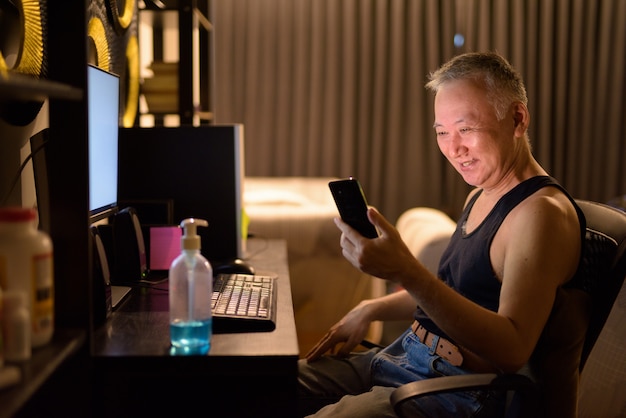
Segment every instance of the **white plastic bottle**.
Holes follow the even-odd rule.
[[[198,226],[208,227],[208,221],[189,217],[180,222],[184,232],[181,238],[181,254],[172,262],[169,272],[169,300],[170,322],[170,337],[173,354],[205,354],[209,351],[212,332],[211,300],[212,294],[212,267],[206,258],[200,254],[201,242],[196,230]]]
[[[37,230],[36,219],[36,211],[30,208],[12,207],[0,208],[0,285],[5,292],[14,291],[25,292],[31,320],[31,339],[33,348],[47,344],[52,339],[54,328],[54,312],[53,247],[51,239],[45,232]]]
[[[7,362],[21,362],[31,359],[31,333],[30,314],[26,302],[26,293],[19,291],[8,291],[4,293],[4,315],[2,327],[4,338],[4,355]]]

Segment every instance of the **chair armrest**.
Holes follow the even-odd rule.
[[[446,376],[422,380],[404,384],[393,391],[390,397],[390,401],[397,415],[402,417],[402,406],[406,401],[424,396],[445,393],[475,390],[518,391],[535,395],[537,390],[534,382],[527,376],[520,374],[508,374],[482,373],[480,374],[474,374],[451,376]],[[528,416],[526,412],[520,412],[521,416]]]
[[[374,342],[367,340],[363,340],[358,344],[367,349],[378,348],[384,348],[384,346]]]

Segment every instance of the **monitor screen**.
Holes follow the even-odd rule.
[[[120,128],[119,149],[119,205],[136,207],[142,225],[153,224],[151,212],[168,212],[157,209],[167,202],[171,202],[173,225],[179,225],[184,218],[196,217],[207,220],[210,226],[197,229],[201,239],[201,252],[211,262],[220,263],[243,257],[242,218],[242,195],[244,174],[244,140],[243,124],[137,128]],[[163,219],[161,225],[165,225],[167,220]]]
[[[88,139],[89,161],[89,208],[91,223],[107,217],[117,209],[118,189],[118,145],[119,123],[119,76],[88,64],[87,88],[88,92]]]

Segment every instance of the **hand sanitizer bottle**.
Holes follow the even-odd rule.
[[[180,224],[184,231],[181,241],[181,254],[172,262],[169,272],[169,301],[171,353],[184,355],[195,354],[205,354],[209,351],[212,332],[211,300],[212,296],[212,268],[209,262],[200,254],[201,242],[196,230],[198,226],[208,227],[208,221],[200,219],[189,218],[183,220]]]

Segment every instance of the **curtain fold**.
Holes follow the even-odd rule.
[[[370,204],[377,206],[392,223],[405,210],[414,206],[437,207],[457,217],[469,188],[439,153],[433,130],[432,95],[424,89],[428,74],[460,51],[499,50],[521,72],[527,83],[531,115],[530,138],[537,159],[577,197],[603,201],[626,192],[626,167],[620,162],[626,155],[624,136],[626,29],[626,2],[616,0],[248,0],[213,0],[216,86],[216,123],[244,123],[247,176],[356,176],[361,180]],[[455,47],[454,34],[462,34],[465,42]]]

